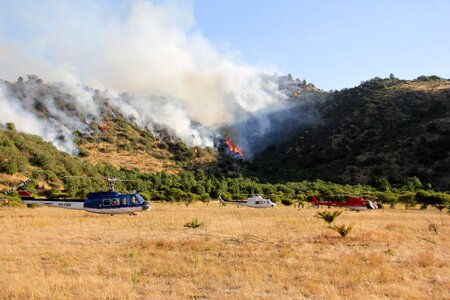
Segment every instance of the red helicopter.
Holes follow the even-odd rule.
[[[335,200],[329,201],[318,201],[314,195],[311,195],[311,198],[314,204],[314,207],[318,208],[321,206],[327,206],[328,208],[335,207],[340,207],[347,208],[350,210],[354,210],[359,211],[363,210],[378,209],[378,204],[374,201],[370,200],[360,197],[346,196],[346,201],[339,201]]]

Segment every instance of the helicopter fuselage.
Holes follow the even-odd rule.
[[[144,211],[150,209],[150,203],[148,202],[137,193],[129,194],[122,194],[118,192],[111,191],[105,192],[94,192],[88,193],[86,199],[35,199],[30,193],[25,190],[21,190],[19,193],[25,203],[49,206],[68,209],[83,210],[94,213],[109,214],[123,214]]]
[[[251,197],[248,198],[244,201],[227,201],[223,199],[221,195],[219,195],[219,200],[224,204],[235,204],[239,206],[245,206],[255,208],[261,208],[274,207],[277,205],[270,200],[271,199],[266,199],[258,195]]]

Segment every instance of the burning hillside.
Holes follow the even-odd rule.
[[[55,144],[59,149],[71,153],[77,152],[73,139],[73,131],[90,134],[92,122],[104,126],[104,115],[112,109],[126,118],[131,119],[141,128],[147,128],[156,134],[162,130],[183,140],[188,146],[213,147],[214,136],[221,135],[222,128],[232,131],[242,151],[250,158],[272,143],[286,138],[286,122],[293,131],[318,119],[309,101],[288,101],[290,97],[299,98],[299,92],[307,91],[305,85],[288,77],[275,76],[273,70],[250,66],[236,61],[207,40],[196,26],[192,11],[178,2],[173,3],[144,1],[133,1],[128,12],[120,17],[110,11],[98,13],[98,18],[92,18],[89,9],[78,11],[70,10],[71,15],[80,14],[69,23],[63,18],[52,18],[46,32],[34,29],[39,27],[29,23],[26,34],[31,41],[28,48],[9,52],[8,61],[16,62],[17,68],[1,68],[6,59],[0,60],[0,76],[12,80],[29,72],[37,73],[44,81],[35,76],[12,83],[6,81],[0,84],[0,103],[3,107],[0,122],[14,122],[19,130],[39,135]],[[83,51],[72,51],[74,45],[83,45]],[[71,39],[60,39],[63,35]]]
[[[241,149],[236,145],[231,143],[229,139],[227,138],[225,141],[226,144],[231,155],[236,158],[241,158],[241,160],[244,156],[244,155]]]
[[[89,136],[98,131],[103,137],[109,134],[110,121],[118,117],[127,119],[143,129],[147,128],[158,136],[179,138],[191,147],[213,147],[215,136],[225,136],[227,131],[235,137],[233,143],[228,139],[223,139],[233,157],[241,159],[251,159],[269,145],[288,139],[303,126],[317,120],[316,100],[291,101],[279,100],[270,106],[258,111],[248,111],[242,107],[235,112],[236,123],[221,123],[221,118],[217,117],[217,126],[209,127],[195,119],[187,112],[185,107],[177,100],[158,96],[140,96],[129,94],[118,94],[106,90],[102,91],[79,85],[74,85],[58,82],[47,83],[31,74],[26,80],[20,78],[14,83],[0,81],[0,103],[4,111],[0,116],[0,122],[14,122],[18,130],[39,135],[55,144],[58,149],[75,154],[78,150],[74,142],[74,132]],[[275,76],[270,80],[276,80]]]

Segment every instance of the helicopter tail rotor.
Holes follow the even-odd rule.
[[[30,179],[26,179],[28,180],[23,181],[18,185],[8,190],[3,194],[8,195],[17,190],[20,190],[27,184],[32,180]]]

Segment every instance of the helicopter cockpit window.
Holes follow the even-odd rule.
[[[137,194],[135,195],[140,205],[141,204],[146,200],[141,196],[141,195]]]
[[[111,199],[103,199],[103,206],[110,206],[111,204]]]
[[[131,197],[130,195],[130,201],[132,205],[135,205],[136,203],[136,198],[133,194]]]
[[[120,205],[120,200],[118,198],[114,198],[113,201],[113,205],[116,206]]]

